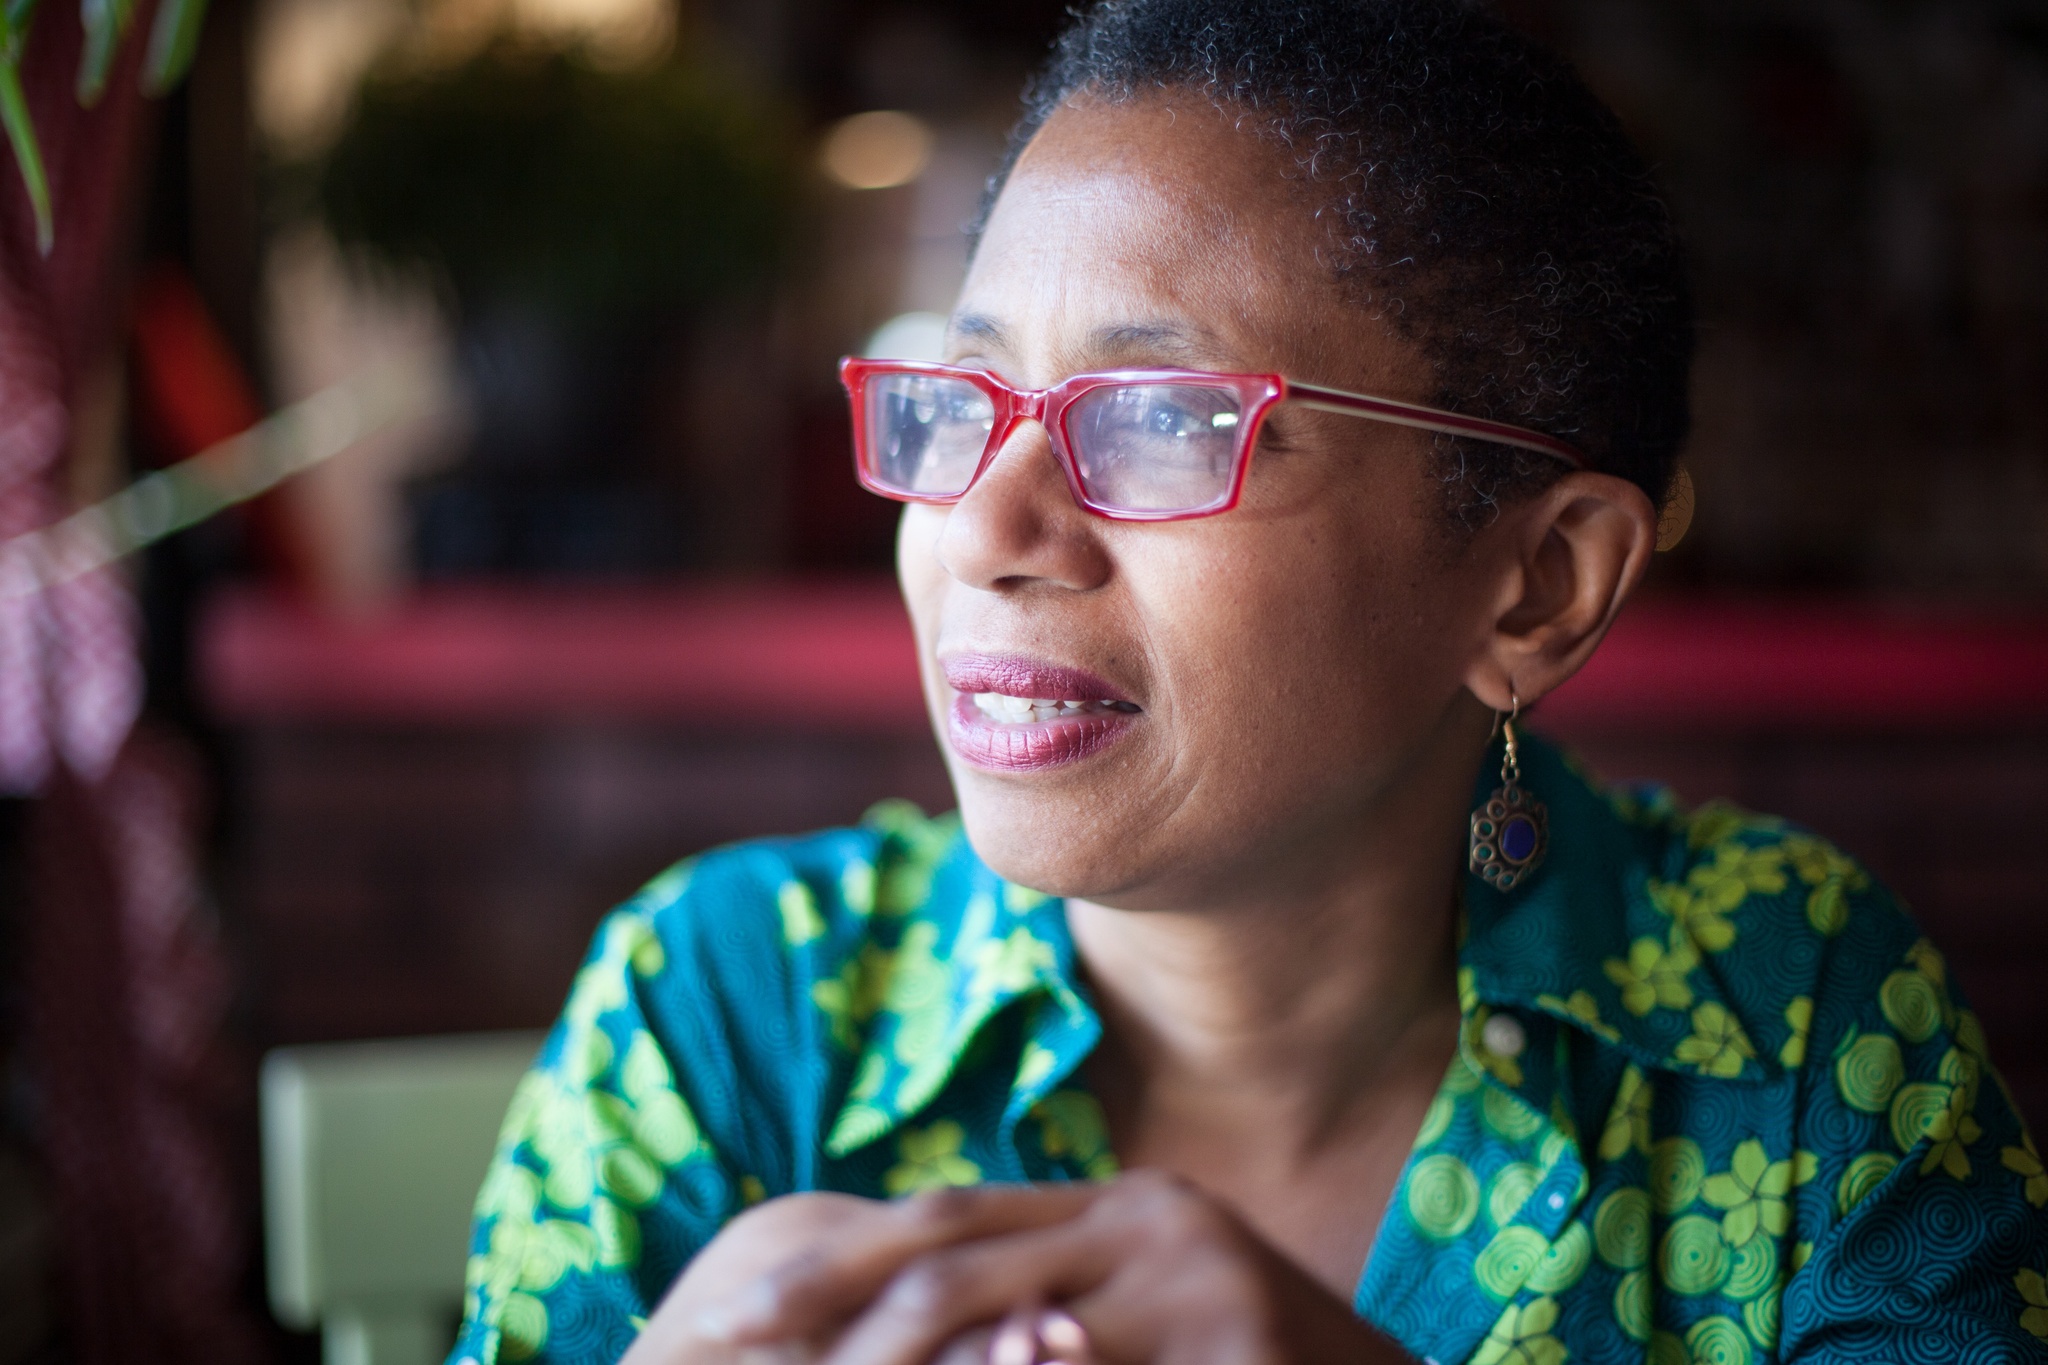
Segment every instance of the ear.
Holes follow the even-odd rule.
[[[1574,473],[1512,511],[1496,524],[1489,576],[1496,586],[1491,628],[1466,676],[1466,686],[1483,704],[1497,711],[1508,711],[1515,699],[1526,707],[1569,679],[1593,653],[1619,610],[1644,575],[1657,539],[1657,515],[1647,495],[1632,482],[1602,473]]]

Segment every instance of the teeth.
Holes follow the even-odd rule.
[[[1133,711],[1138,709],[1128,704],[1105,700],[1093,701],[1017,697],[995,692],[974,693],[972,700],[982,714],[1000,723],[1015,724],[1038,723],[1081,714],[1117,711]]]

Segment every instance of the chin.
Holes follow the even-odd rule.
[[[1003,785],[977,774],[956,774],[955,786],[965,833],[981,861],[1005,881],[1064,898],[1099,899],[1144,879],[1131,831],[1089,813],[1100,810],[1104,803],[1046,792],[986,789]]]

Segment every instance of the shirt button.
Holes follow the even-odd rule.
[[[1518,1057],[1526,1048],[1526,1034],[1520,1022],[1512,1016],[1504,1014],[1494,1014],[1487,1019],[1482,1028],[1481,1039],[1487,1049],[1497,1055],[1508,1058]]]

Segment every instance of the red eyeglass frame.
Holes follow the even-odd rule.
[[[1077,374],[1045,390],[1016,389],[990,371],[930,362],[844,357],[838,369],[852,408],[856,475],[863,488],[892,500],[940,505],[954,504],[975,486],[1018,423],[1035,419],[1047,428],[1054,453],[1076,502],[1093,514],[1121,521],[1176,521],[1212,516],[1233,509],[1240,499],[1253,448],[1265,417],[1279,403],[1293,401],[1317,409],[1525,449],[1560,459],[1578,471],[1592,467],[1591,457],[1566,441],[1530,429],[1411,403],[1303,383],[1277,374],[1236,374],[1177,369],[1138,369]],[[1067,409],[1079,397],[1093,389],[1135,383],[1191,383],[1234,390],[1242,406],[1231,477],[1225,495],[1203,508],[1152,512],[1108,507],[1091,500],[1082,482],[1066,427]],[[931,495],[912,493],[881,484],[868,472],[866,381],[877,374],[916,374],[964,380],[988,396],[996,414],[985,448],[965,488],[956,494]]]

